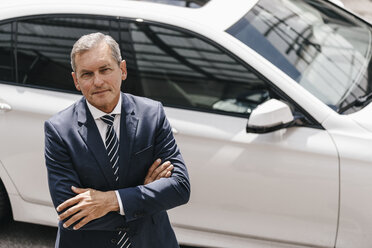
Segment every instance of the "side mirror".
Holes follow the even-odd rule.
[[[264,133],[271,132],[291,126],[295,121],[291,111],[288,105],[278,100],[274,99],[271,99],[261,104],[254,109],[251,114],[246,128],[247,133]]]

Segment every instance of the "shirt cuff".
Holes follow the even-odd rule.
[[[120,195],[118,191],[119,190],[115,190],[116,195],[118,203],[119,203],[119,207],[120,211],[119,210],[120,215],[125,215],[121,199]]]

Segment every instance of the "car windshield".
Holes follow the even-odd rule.
[[[235,37],[260,54],[292,78],[326,104],[341,113],[353,113],[365,105],[356,106],[352,103],[359,98],[370,94],[372,90],[372,72],[371,47],[372,31],[370,26],[344,11],[325,1],[307,0],[260,0],[243,18],[225,31]]]

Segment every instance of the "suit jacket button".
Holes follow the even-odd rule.
[[[111,239],[111,243],[116,244],[117,242],[117,240],[115,239]]]

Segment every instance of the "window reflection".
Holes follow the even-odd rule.
[[[140,80],[142,95],[161,101],[168,105],[178,106],[201,109],[249,114],[252,109],[269,97],[265,83],[254,74],[230,56],[211,44],[199,38],[189,34],[154,25],[131,23],[130,28],[136,60],[136,71]],[[260,89],[265,98],[257,98],[261,101],[247,101],[251,91]]]
[[[340,109],[359,96],[364,95],[371,91],[372,78],[368,78],[368,73],[371,69],[368,65],[371,59],[371,31],[368,26],[346,15],[334,7],[324,2],[291,0],[282,1],[278,0],[271,1],[267,0],[260,0],[257,5],[238,22],[226,31],[231,34],[258,52],[325,103],[336,109]]]
[[[141,95],[158,100],[169,106],[217,112],[224,112],[247,115],[259,104],[270,97],[266,84],[252,72],[235,59],[208,41],[189,33],[172,28],[158,25],[106,17],[70,17],[57,16],[53,17],[41,17],[0,25],[0,51],[2,55],[0,61],[0,80],[9,81],[24,85],[30,85],[49,89],[76,92],[71,75],[70,52],[74,42],[84,34],[95,32],[110,34],[119,43],[123,57],[127,62],[128,76],[122,87],[124,91],[137,95]]]
[[[75,91],[73,81],[71,76],[70,55],[71,49],[75,41],[82,35],[93,32],[106,32],[112,29],[117,31],[117,27],[108,20],[97,19],[67,18],[43,18],[33,19],[17,22],[17,52],[19,83],[35,85],[64,90]],[[110,34],[115,36],[115,33]]]

